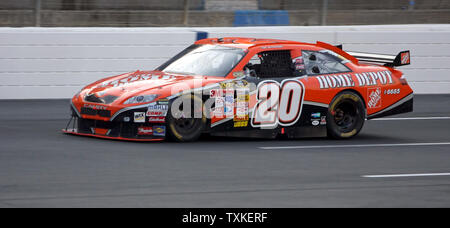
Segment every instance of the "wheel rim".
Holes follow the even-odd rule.
[[[195,126],[196,120],[191,118],[181,118],[176,120],[175,121],[175,127],[176,127],[178,131],[184,132],[188,132],[192,130]]]
[[[352,102],[344,101],[336,106],[334,113],[334,121],[335,123],[339,128],[341,132],[348,132],[352,131],[355,127],[357,120],[358,115],[356,105]]]
[[[173,125],[176,131],[177,132],[183,135],[186,135],[191,133],[197,129],[201,123],[202,119],[196,118],[194,117],[202,114],[201,109],[196,108],[196,107],[193,101],[191,104],[191,110],[187,110],[185,111],[183,106],[179,107],[180,111],[180,115],[176,118],[174,120]],[[189,112],[193,109],[193,113]]]

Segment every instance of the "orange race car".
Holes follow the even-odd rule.
[[[70,134],[134,141],[155,141],[167,138],[178,141],[194,141],[203,133],[220,136],[273,138],[280,134],[291,138],[327,136],[340,139],[353,137],[359,133],[367,119],[413,111],[413,92],[402,73],[393,67],[410,64],[410,52],[405,51],[395,55],[374,54],[342,51],[342,46],[334,46],[320,42],[314,44],[280,40],[229,37],[199,40],[153,71],[137,71],[104,79],[87,86],[74,96],[71,101],[72,117],[64,132]]]

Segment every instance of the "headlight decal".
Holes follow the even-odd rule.
[[[132,104],[147,103],[151,102],[156,99],[159,95],[155,94],[150,94],[152,95],[141,95],[130,98],[123,103],[126,104]]]

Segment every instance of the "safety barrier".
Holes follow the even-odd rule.
[[[397,53],[402,50],[411,50],[412,65],[401,68],[416,93],[450,93],[450,25],[393,25],[389,26],[340,26],[318,27],[250,27],[228,28],[0,28],[0,99],[40,99],[69,98],[85,85],[105,77],[137,70],[151,70],[199,38],[207,37],[244,36],[262,38],[271,38],[310,42],[322,41],[334,44],[343,44],[345,50],[381,53]]]

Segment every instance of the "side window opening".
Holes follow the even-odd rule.
[[[305,63],[306,69],[308,75],[327,74],[342,73],[352,71],[342,63],[343,60],[331,54],[326,52],[308,51],[303,51],[302,54]]]
[[[291,54],[289,50],[284,50],[280,51],[268,51],[259,53],[253,57],[246,66],[247,70],[249,71],[251,76],[263,78],[291,77],[292,77],[294,72],[292,67],[292,63]]]

